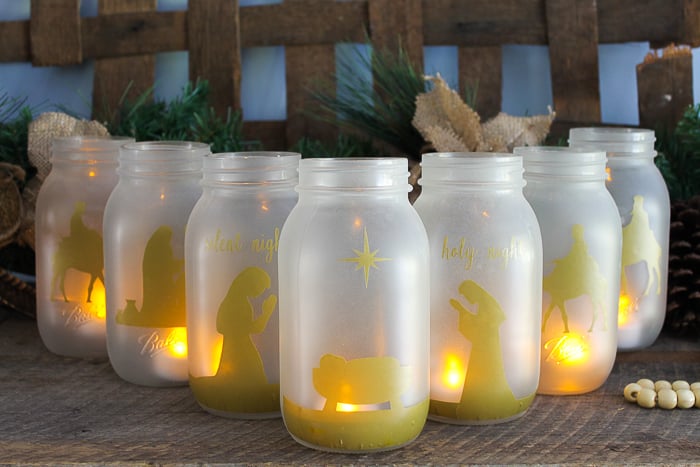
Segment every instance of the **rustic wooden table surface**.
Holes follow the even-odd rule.
[[[639,378],[700,380],[700,342],[662,336],[650,350],[619,354],[612,374],[602,388],[586,395],[560,397],[538,396],[526,416],[509,423],[485,426],[458,426],[429,422],[415,442],[398,450],[363,455],[331,454],[310,449],[297,444],[288,434],[281,419],[257,421],[232,420],[213,416],[200,409],[187,387],[163,389],[141,387],[122,381],[106,362],[89,362],[55,356],[46,350],[39,339],[35,321],[10,319],[0,322],[0,464],[150,464],[182,465],[203,464],[281,464],[285,465],[360,464],[370,465],[424,464],[669,464],[700,463],[700,409],[677,410],[642,409],[623,400],[623,386]]]

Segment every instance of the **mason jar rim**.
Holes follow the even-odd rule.
[[[421,163],[422,171],[422,176],[418,183],[422,186],[438,187],[446,183],[452,187],[496,189],[507,187],[520,187],[524,186],[522,157],[509,153],[487,152],[435,152],[423,154]]]
[[[298,165],[302,155],[296,152],[286,151],[251,151],[249,152],[234,152],[206,154],[203,158],[203,185],[250,184],[286,182],[295,182],[298,178]]]
[[[297,187],[298,191],[319,189],[326,190],[350,190],[356,192],[362,190],[393,190],[410,191],[411,187],[408,181],[408,159],[404,157],[361,156],[353,157],[329,158],[313,158],[301,159],[299,163],[299,183]]]
[[[73,161],[96,162],[118,162],[118,158],[120,147],[135,140],[130,137],[105,135],[83,136],[78,135],[74,136],[64,136],[56,137],[51,140],[51,148],[50,153],[52,162],[57,155],[61,160]]]
[[[657,154],[654,148],[654,144],[656,140],[654,131],[648,129],[644,129],[627,127],[582,127],[580,128],[572,128],[569,132],[569,145],[573,147],[577,147],[602,150],[607,152],[609,156],[649,156],[653,157]]]

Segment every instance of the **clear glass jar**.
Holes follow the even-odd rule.
[[[341,452],[361,452],[393,449],[410,442],[421,432],[426,419],[429,403],[429,266],[427,235],[420,219],[406,197],[409,190],[407,160],[402,158],[343,158],[339,159],[302,159],[299,170],[299,202],[290,214],[282,230],[279,249],[280,325],[280,379],[283,417],[288,431],[301,444],[323,450]]]
[[[617,343],[617,314],[622,236],[617,208],[604,183],[606,176],[605,167],[606,157],[604,152],[561,147],[518,147],[513,151],[524,158],[526,184],[524,194],[537,215],[543,242],[543,282],[541,360],[539,394],[580,394],[595,390],[603,384],[609,375],[615,359]]]
[[[107,317],[107,345],[110,362],[120,377],[133,383],[151,386],[185,385],[188,381],[184,254],[184,239],[187,220],[202,191],[200,186],[202,158],[210,152],[208,145],[201,143],[168,141],[131,143],[121,147],[119,160],[119,182],[110,196],[105,210],[104,235]]]
[[[203,167],[203,194],[191,212],[185,239],[185,248],[189,377],[190,386],[198,402],[205,410],[218,415],[240,418],[267,418],[280,416],[279,387],[279,340],[277,307],[278,291],[277,257],[280,231],[298,196],[294,189],[298,180],[297,169],[301,154],[286,152],[243,152],[215,154],[204,157]]]
[[[524,184],[522,158],[507,154],[481,153],[430,153],[422,156],[422,193],[414,205],[426,228],[430,243],[431,279],[431,385],[430,418],[448,423],[475,424],[504,422],[522,416],[534,400],[539,380],[542,283],[542,243],[537,218],[521,192]]]
[[[606,185],[617,205],[622,225],[623,241],[621,279],[618,319],[618,350],[635,350],[651,346],[660,333],[666,316],[670,212],[669,194],[663,177],[655,164],[654,132],[650,130],[627,128],[575,128],[570,130],[569,143],[573,147],[607,151],[608,176]]]
[[[118,151],[120,146],[134,140],[120,137],[76,137],[58,137],[52,141],[51,152],[52,169],[39,190],[36,207],[36,276],[37,320],[40,337],[49,350],[60,355],[84,358],[107,358],[105,338],[105,295],[102,228],[104,207],[111,192],[117,182]]]

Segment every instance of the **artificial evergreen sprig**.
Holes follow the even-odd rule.
[[[411,123],[416,108],[415,99],[418,94],[424,92],[426,87],[422,74],[411,62],[406,52],[400,47],[397,54],[387,50],[373,50],[369,57],[359,52],[340,54],[338,60],[338,70],[336,74],[337,90],[335,84],[325,83],[319,84],[317,88],[310,90],[311,95],[328,114],[320,117],[352,133],[358,133],[383,142],[414,158],[419,158],[425,142],[420,134]],[[371,72],[372,80],[367,79],[367,71]]]
[[[181,94],[169,102],[150,100],[151,89],[137,97],[133,102],[123,99],[116,112],[110,113],[110,121],[105,123],[111,135],[130,136],[138,141],[173,140],[200,141],[211,145],[212,152],[227,152],[254,149],[259,148],[259,143],[244,141],[242,135],[242,120],[238,111],[229,110],[225,119],[218,115],[208,103],[209,83],[201,80],[193,84],[189,82],[185,85]]]
[[[661,129],[656,132],[657,137],[656,146],[659,155],[656,159],[656,163],[665,179],[668,187],[671,200],[685,200],[700,193],[700,104],[688,107],[673,131],[669,131]]]

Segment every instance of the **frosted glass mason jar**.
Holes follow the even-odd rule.
[[[595,390],[605,382],[613,366],[617,348],[617,313],[622,235],[618,212],[612,197],[605,187],[605,152],[559,147],[518,147],[513,151],[524,158],[525,196],[537,215],[543,242],[543,283],[541,361],[539,394],[579,394]]]
[[[426,228],[430,243],[431,279],[431,385],[430,418],[448,423],[475,424],[504,422],[522,416],[534,400],[539,380],[542,283],[542,243],[537,218],[521,192],[524,184],[522,158],[507,154],[481,153],[430,153],[422,156],[422,193],[414,205]]]
[[[606,151],[608,159],[608,176],[606,185],[617,205],[622,225],[623,241],[618,323],[618,349],[623,350],[635,350],[650,346],[660,334],[666,314],[667,294],[670,206],[669,196],[666,184],[654,161],[656,154],[654,147],[655,136],[652,130],[625,128],[575,128],[570,130],[569,140],[570,146]]]
[[[185,385],[188,380],[185,289],[184,248],[185,227],[192,208],[201,195],[201,168],[203,156],[209,153],[208,144],[174,141],[170,142],[143,142],[124,145],[120,151],[119,182],[110,196],[105,210],[104,239],[107,318],[107,345],[110,362],[120,377],[133,383],[151,386]]]
[[[429,403],[429,264],[427,235],[420,219],[406,197],[409,190],[407,160],[402,158],[345,158],[341,159],[302,159],[299,170],[299,202],[290,214],[282,230],[279,249],[280,323],[280,378],[283,418],[288,431],[301,444],[323,450],[341,452],[364,452],[397,448],[416,438],[425,424]]]
[[[278,297],[278,279],[277,260],[280,230],[298,199],[295,189],[300,154],[285,152],[243,152],[215,154],[203,157],[203,194],[191,212],[185,239],[185,249],[189,377],[190,387],[200,405],[208,411],[218,415],[241,418],[267,418],[280,416],[279,387],[279,341],[277,303]]]
[[[39,190],[36,207],[36,276],[37,320],[40,337],[49,350],[60,355],[85,358],[107,358],[105,338],[105,296],[102,228],[104,207],[111,192],[118,180],[117,173],[119,146],[134,140],[121,137],[76,137],[57,138],[52,141],[51,150],[52,169]]]

